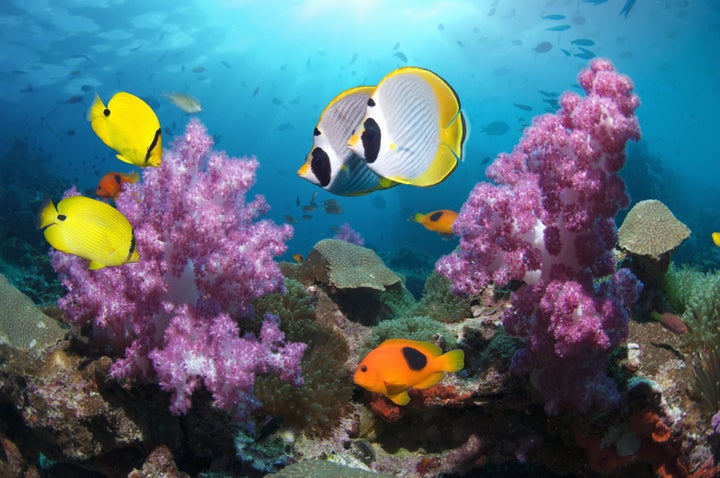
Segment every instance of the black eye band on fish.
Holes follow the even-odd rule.
[[[364,130],[361,136],[365,158],[366,162],[373,163],[377,158],[379,153],[381,140],[381,131],[376,121],[369,117],[364,123]]]
[[[159,140],[161,136],[161,130],[162,129],[158,128],[150,145],[148,148],[144,159],[145,165],[147,165],[151,155],[157,145]]]
[[[324,187],[330,183],[331,175],[330,161],[326,152],[322,148],[318,147],[312,150],[311,170],[318,180],[321,186]]]

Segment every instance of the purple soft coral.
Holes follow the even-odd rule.
[[[349,243],[359,246],[364,246],[364,240],[361,234],[353,229],[348,222],[344,222],[338,229],[336,234],[333,238],[337,240],[342,240]]]
[[[461,237],[459,251],[441,258],[436,269],[452,281],[454,292],[474,295],[491,282],[502,286],[512,280],[521,280],[526,283],[512,295],[512,307],[504,315],[504,325],[509,333],[524,340],[528,347],[515,355],[513,366],[518,373],[530,373],[534,383],[544,396],[548,413],[557,413],[570,409],[587,410],[594,404],[606,409],[616,404],[619,397],[615,384],[604,372],[609,352],[627,337],[629,308],[638,297],[640,285],[628,271],[616,271],[612,249],[616,243],[615,214],[629,203],[623,181],[617,174],[625,161],[624,143],[641,135],[634,111],[640,104],[630,79],[617,73],[610,61],[598,59],[580,74],[578,81],[588,94],[584,99],[574,93],[566,93],[560,98],[561,110],[556,114],[537,117],[511,155],[502,153],[488,169],[487,176],[497,184],[479,183],[471,193],[454,224],[454,231]],[[600,283],[594,282],[611,275],[610,279]]]
[[[90,272],[82,259],[54,251],[52,262],[69,292],[59,303],[76,325],[93,321],[96,339],[118,353],[124,351],[124,357],[114,363],[110,372],[117,378],[157,379],[162,387],[173,394],[171,410],[177,414],[189,409],[192,392],[202,383],[212,392],[218,406],[235,411],[238,418],[243,420],[256,401],[252,394],[255,374],[271,371],[296,384],[301,383],[299,364],[305,344],[287,343],[275,320],[267,317],[259,340],[248,333],[241,337],[237,321],[247,319],[252,310],[250,301],[266,293],[283,291],[283,278],[273,258],[287,250],[285,243],[292,235],[291,225],[279,226],[268,220],[257,220],[269,207],[261,195],[246,203],[246,193],[254,182],[258,162],[255,158],[234,159],[212,149],[213,141],[199,120],[192,118],[184,133],[164,155],[162,167],[144,169],[142,183],[128,185],[115,203],[134,226],[141,261],[133,264]]]

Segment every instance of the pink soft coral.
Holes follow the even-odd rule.
[[[515,280],[526,282],[512,297],[512,306],[504,316],[504,326],[509,333],[524,340],[527,346],[515,356],[513,366],[516,371],[531,374],[532,381],[545,397],[547,412],[554,413],[573,408],[585,411],[594,404],[607,409],[616,404],[619,397],[615,383],[604,373],[609,352],[627,337],[629,308],[637,299],[640,285],[628,271],[616,271],[612,249],[616,243],[615,214],[629,202],[622,179],[617,174],[625,161],[624,143],[641,135],[634,111],[640,104],[630,79],[617,73],[609,60],[598,59],[580,74],[578,81],[588,94],[585,98],[567,92],[560,98],[561,110],[535,119],[511,154],[501,154],[486,173],[496,184],[480,183],[474,188],[454,224],[454,232],[461,237],[459,250],[441,259],[435,268],[452,281],[454,292],[476,295],[491,282],[501,286]]]
[[[286,250],[285,242],[292,236],[292,227],[257,218],[269,209],[262,195],[247,202],[246,194],[254,182],[258,161],[253,158],[236,159],[212,150],[212,139],[198,119],[192,119],[183,134],[164,155],[161,167],[144,169],[142,183],[128,185],[115,203],[133,225],[141,260],[137,263],[90,272],[82,259],[53,251],[52,263],[69,292],[59,303],[76,325],[93,321],[96,339],[116,353],[125,353],[112,365],[111,374],[116,377],[158,381],[163,388],[172,393],[171,410],[177,414],[189,409],[192,392],[202,383],[212,392],[218,406],[232,411],[242,420],[257,403],[252,393],[255,373],[273,372],[296,384],[301,384],[299,362],[306,344],[286,343],[275,318],[266,318],[259,339],[250,334],[240,335],[240,324],[252,316],[251,300],[268,293],[283,291],[283,278],[274,259]]]

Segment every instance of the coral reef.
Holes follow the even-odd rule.
[[[273,258],[283,253],[293,230],[289,225],[278,226],[268,220],[257,220],[269,208],[262,195],[246,202],[247,191],[253,185],[258,162],[254,158],[234,159],[212,149],[212,139],[198,119],[191,119],[184,133],[165,153],[162,167],[144,169],[142,182],[128,185],[116,200],[116,205],[134,227],[141,262],[91,272],[83,259],[54,251],[52,263],[69,292],[58,303],[73,323],[80,325],[92,322],[96,341],[109,347],[115,353],[125,353],[112,365],[112,375],[119,379],[157,380],[164,389],[172,394],[171,410],[176,413],[187,412],[193,392],[203,385],[212,393],[218,406],[233,411],[238,421],[246,420],[249,412],[259,405],[252,392],[255,374],[272,372],[289,382],[300,384],[299,363],[305,344],[286,342],[274,319],[268,317],[258,336],[240,335],[242,321],[252,317],[251,300],[268,293],[282,291],[282,276]]]
[[[314,299],[297,280],[285,279],[286,292],[265,295],[256,302],[256,315],[267,313],[277,314],[280,318],[280,326],[289,341],[307,343],[301,364],[303,387],[296,387],[273,376],[259,376],[256,381],[256,394],[263,405],[261,411],[271,415],[285,418],[284,426],[312,436],[325,435],[337,426],[340,417],[346,409],[352,394],[352,387],[346,362],[348,355],[348,345],[343,335],[334,325],[317,320],[314,305]]]
[[[56,344],[67,334],[67,329],[63,327],[59,323],[40,311],[30,298],[9,284],[4,275],[0,274],[0,344],[6,344],[12,347],[25,350],[42,351],[48,347]]]
[[[487,176],[497,184],[480,183],[475,186],[453,226],[460,239],[459,251],[444,257],[437,263],[437,271],[453,281],[453,292],[475,295],[491,282],[502,286],[513,280],[526,282],[511,297],[512,307],[505,312],[504,325],[508,333],[524,340],[527,347],[515,354],[513,366],[518,373],[530,374],[535,385],[544,396],[546,410],[551,414],[574,409],[587,411],[593,404],[607,410],[619,404],[620,396],[614,383],[604,372],[609,353],[627,337],[629,308],[637,299],[640,289],[638,282],[627,270],[614,271],[615,262],[611,252],[617,240],[613,216],[629,202],[622,179],[617,174],[625,162],[625,143],[631,139],[638,140],[640,133],[634,111],[640,104],[630,79],[617,73],[609,60],[596,59],[579,75],[578,82],[588,95],[584,99],[573,93],[565,93],[560,99],[561,111],[536,117],[511,154],[501,154],[487,170]]]

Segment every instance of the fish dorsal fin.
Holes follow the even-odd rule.
[[[437,357],[442,355],[442,350],[436,345],[432,343],[423,341],[419,341],[401,338],[393,338],[387,340],[382,343],[384,344],[393,345],[408,346],[413,347],[423,352],[427,355],[431,357]]]

